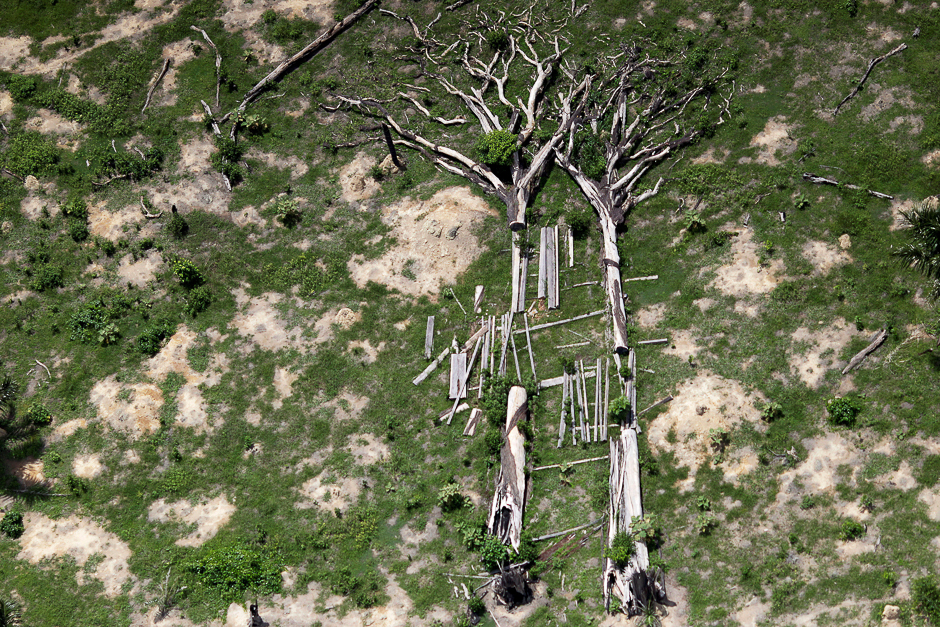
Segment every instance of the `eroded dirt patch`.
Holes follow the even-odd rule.
[[[730,431],[737,425],[744,421],[760,426],[760,413],[756,405],[758,400],[763,400],[759,393],[748,393],[739,382],[727,379],[707,371],[702,371],[693,379],[687,380],[679,385],[666,412],[656,417],[648,429],[649,442],[653,451],[659,453],[670,451],[675,453],[677,465],[690,467],[690,477],[682,488],[691,487],[697,469],[706,459],[715,454],[709,438],[710,430],[715,429]]]
[[[168,503],[162,498],[152,503],[148,509],[148,520],[152,522],[181,522],[188,525],[195,525],[196,529],[191,533],[175,542],[177,546],[197,547],[214,537],[223,526],[227,524],[237,507],[228,501],[224,494],[211,500],[203,500],[196,504],[184,500]]]
[[[217,149],[207,135],[188,139],[181,143],[181,153],[175,174],[181,176],[182,180],[172,183],[156,183],[144,187],[156,211],[168,211],[175,203],[182,214],[198,209],[232,220],[240,226],[258,220],[248,211],[248,218],[241,219],[244,211],[233,215],[229,210],[231,195],[227,190],[222,176],[212,168],[210,157]],[[202,116],[202,111],[196,115]]]
[[[827,371],[836,368],[842,369],[843,363],[838,356],[858,332],[847,324],[844,318],[839,317],[832,322],[831,326],[813,331],[806,327],[800,327],[790,336],[794,343],[807,343],[809,348],[803,349],[795,347],[791,349],[790,364],[796,371],[800,379],[809,387],[818,388],[822,382]]]
[[[845,252],[826,242],[810,240],[803,245],[802,256],[814,266],[814,274],[819,275],[826,275],[835,267],[851,262],[852,258]]]
[[[347,202],[356,202],[370,198],[380,190],[380,184],[369,173],[371,167],[376,165],[376,160],[367,154],[360,152],[350,163],[340,169],[339,180],[342,190],[342,199]]]
[[[274,351],[294,348],[303,353],[307,353],[314,342],[302,337],[302,329],[298,327],[288,329],[275,306],[283,300],[283,295],[276,293],[266,293],[259,297],[251,297],[241,287],[233,291],[239,310],[230,324],[255,347],[265,350]]]
[[[781,163],[777,156],[777,153],[789,154],[796,150],[797,144],[790,134],[793,126],[786,123],[787,117],[780,115],[769,119],[763,130],[752,138],[750,145],[758,149],[758,155],[754,160],[758,163],[775,166]]]
[[[95,384],[90,393],[90,402],[96,407],[98,418],[115,430],[123,432],[135,439],[155,432],[159,427],[159,414],[164,401],[162,392],[156,385],[149,383],[135,384],[124,388],[125,394],[121,397],[122,385],[116,379],[115,375],[111,375]]]
[[[452,187],[436,193],[429,201],[414,201],[409,198],[382,208],[382,220],[393,229],[391,235],[398,243],[380,258],[366,261],[361,255],[355,255],[347,264],[356,286],[364,287],[370,280],[412,295],[436,294],[441,284],[453,282],[484,250],[473,233],[474,229],[485,217],[497,214],[485,201],[473,195],[467,187]]]
[[[345,511],[350,505],[356,501],[362,489],[363,479],[359,478],[334,478],[325,471],[315,477],[303,483],[299,490],[300,496],[304,499],[294,505],[299,509],[309,509],[317,507],[326,512],[332,512],[336,510]]]
[[[103,584],[106,596],[113,597],[119,595],[127,582],[137,582],[129,571],[128,563],[131,553],[129,546],[116,535],[107,531],[96,523],[75,515],[65,519],[53,520],[37,512],[29,512],[24,515],[25,531],[19,540],[21,549],[16,557],[35,565],[45,559],[69,556],[81,567],[92,557],[101,560],[90,574]],[[84,584],[86,575],[82,569],[76,575],[79,585]]]
[[[372,434],[367,433],[355,436],[351,439],[352,443],[347,447],[356,459],[356,463],[360,465],[371,465],[388,458],[389,449],[387,445]]]
[[[141,236],[152,237],[158,233],[159,228],[158,224],[152,221],[147,221],[143,214],[139,204],[131,204],[115,211],[106,210],[103,202],[89,207],[89,229],[93,235],[113,240],[122,239],[128,230],[139,226]]]
[[[191,40],[181,40],[165,46],[163,50],[163,59],[171,59],[171,64],[161,82],[157,87],[150,106],[172,106],[176,104],[178,95],[176,90],[178,73],[181,66],[195,58]],[[193,34],[198,37],[198,32]]]
[[[753,241],[753,231],[745,229],[731,242],[732,262],[717,269],[716,278],[709,284],[726,295],[743,298],[753,294],[765,294],[776,287],[784,268],[782,260],[774,259],[765,266],[761,266],[759,254],[761,244]]]
[[[777,506],[785,506],[788,502],[797,500],[802,493],[817,495],[834,494],[835,487],[841,480],[838,472],[839,466],[847,466],[851,469],[848,479],[854,485],[859,463],[858,449],[839,433],[829,433],[822,436],[802,440],[807,450],[807,457],[796,466],[780,475],[779,489],[776,499]]]
[[[636,322],[640,327],[650,329],[655,328],[664,318],[666,308],[665,304],[661,303],[643,308],[636,312]]]
[[[272,404],[275,409],[280,409],[283,405],[283,400],[290,397],[293,393],[292,386],[297,379],[299,375],[290,371],[287,368],[277,367],[274,374],[273,386],[279,398],[274,400]]]
[[[117,270],[118,275],[125,281],[138,287],[144,287],[149,283],[155,279],[155,274],[163,265],[162,255],[157,250],[150,250],[146,256],[135,261],[131,255],[127,255],[121,258]]]
[[[4,459],[3,465],[8,475],[14,477],[25,490],[46,484],[47,480],[44,474],[44,462],[34,457],[27,457],[18,460],[12,459]]]
[[[93,479],[99,476],[105,469],[104,465],[102,464],[98,455],[94,454],[78,455],[73,461],[72,468],[74,474],[82,478],[89,479]]]
[[[223,10],[219,17],[227,29],[232,32],[254,26],[261,20],[261,16],[264,11],[269,9],[284,17],[298,17],[316,22],[327,27],[333,23],[333,0],[223,0]]]

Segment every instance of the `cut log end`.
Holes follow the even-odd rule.
[[[515,232],[524,230],[526,227],[526,222],[518,220],[513,220],[509,222],[509,227],[511,231]]]

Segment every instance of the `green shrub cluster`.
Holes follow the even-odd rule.
[[[850,541],[855,540],[863,536],[865,532],[865,529],[863,525],[857,521],[849,519],[845,519],[841,524],[839,534],[839,539],[843,541]]]
[[[635,555],[635,542],[632,534],[624,531],[619,531],[615,535],[609,547],[605,548],[605,556],[615,563],[617,568],[621,569],[628,565],[629,561]]]
[[[858,398],[848,397],[828,399],[826,407],[830,422],[835,425],[842,426],[852,426],[856,418],[861,411],[862,406]]]
[[[184,309],[185,313],[193,317],[206,310],[212,302],[212,295],[210,289],[205,285],[193,288],[187,295]]]
[[[54,174],[59,162],[59,152],[54,143],[37,131],[27,131],[11,136],[8,149],[0,157],[0,163],[13,172],[24,177],[28,175],[41,176]]]
[[[81,306],[69,319],[70,340],[88,344],[96,341],[101,342],[114,339],[114,334],[118,331],[114,321],[122,317],[131,307],[131,301],[122,293],[116,292],[108,298],[100,297]]]
[[[928,620],[933,625],[940,625],[940,587],[932,576],[918,578],[913,580],[911,586],[911,600],[914,612]]]
[[[0,519],[0,533],[12,539],[19,538],[25,530],[23,522],[23,516],[21,512],[17,510],[7,511],[1,521]]]
[[[489,166],[502,167],[508,167],[512,162],[512,156],[516,149],[516,135],[506,130],[498,129],[486,134],[479,138],[475,146],[475,152],[480,161]]]
[[[481,563],[489,570],[495,569],[509,558],[508,550],[497,537],[490,534],[482,523],[457,523],[457,529],[463,534],[465,547],[472,552],[479,553]]]
[[[171,267],[174,274],[177,278],[179,282],[184,288],[191,289],[202,284],[205,279],[201,272],[195,264],[189,260],[179,257],[177,257],[171,260]]]
[[[282,579],[280,574],[282,566],[279,555],[275,552],[263,552],[255,548],[244,546],[224,546],[206,550],[201,556],[185,564],[185,569],[195,577],[197,585],[220,597],[223,602],[241,602],[246,591],[263,596],[280,592]]]
[[[626,396],[620,396],[610,403],[609,408],[609,414],[610,420],[618,424],[624,424],[631,418],[631,409],[632,409],[630,401]]]
[[[174,327],[168,319],[156,320],[143,330],[137,338],[136,343],[137,350],[144,355],[151,356],[157,354],[162,347],[163,341],[172,335],[174,331]]]
[[[45,406],[38,402],[33,402],[28,406],[26,413],[27,420],[31,423],[38,426],[44,426],[50,424],[53,418],[51,413]]]
[[[344,259],[338,254],[330,254],[319,258],[312,254],[305,252],[285,264],[280,265],[268,264],[262,269],[264,274],[276,288],[287,291],[296,285],[300,288],[299,292],[301,296],[308,297],[319,293],[336,283],[346,276],[347,271]]]
[[[377,605],[384,600],[385,596],[383,589],[385,583],[379,573],[369,570],[355,575],[348,566],[340,566],[329,575],[329,584],[332,592],[345,596],[350,597],[355,606],[361,608],[368,608]]]

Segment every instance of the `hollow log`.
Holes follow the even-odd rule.
[[[525,440],[517,424],[525,419],[527,411],[527,398],[525,387],[513,386],[509,393],[506,420],[506,436],[500,453],[501,461],[497,483],[488,521],[488,531],[502,542],[518,551],[520,545],[526,489],[525,462]]]

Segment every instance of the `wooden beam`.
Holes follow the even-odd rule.
[[[648,345],[659,345],[668,344],[669,342],[668,338],[662,338],[658,339],[641,341],[637,342],[637,345],[647,346]]]
[[[534,381],[538,381],[536,372],[529,325],[528,322],[527,313],[524,313],[524,325],[527,343],[527,350]]]
[[[624,279],[622,279],[622,282],[645,281],[652,280],[656,280],[659,278],[658,275],[652,275],[648,276]]]
[[[481,285],[477,285],[475,288],[474,305],[474,313],[481,314],[482,305],[485,292],[485,286]]]
[[[461,352],[450,355],[450,386],[448,398],[453,399],[458,399],[466,397],[466,391],[464,382],[467,372],[467,355]]]
[[[413,380],[413,385],[418,385],[426,379],[440,364],[450,352],[450,348],[446,348],[441,354],[426,367],[424,371]]]
[[[501,461],[496,490],[493,498],[488,521],[488,531],[505,544],[518,551],[520,544],[526,492],[525,455],[525,439],[518,427],[518,423],[525,418],[527,410],[527,398],[525,389],[520,386],[513,386],[510,390],[507,404],[506,425],[506,436],[501,451]]]
[[[435,316],[428,316],[426,330],[424,354],[425,359],[430,359],[433,351],[433,340],[435,320]]]
[[[464,436],[474,436],[476,428],[483,414],[482,410],[478,408],[474,408],[471,412],[463,433]]]
[[[529,331],[539,330],[553,327],[588,318],[599,316],[605,314],[605,309],[573,317],[568,319],[532,326]],[[514,333],[522,333],[526,330],[518,330]]]
[[[607,455],[602,456],[583,459],[565,463],[565,466],[571,467],[570,466],[608,459],[609,458],[610,457]],[[531,469],[533,472],[538,471],[555,468],[560,468],[562,464],[554,464],[550,465],[542,466]]]

